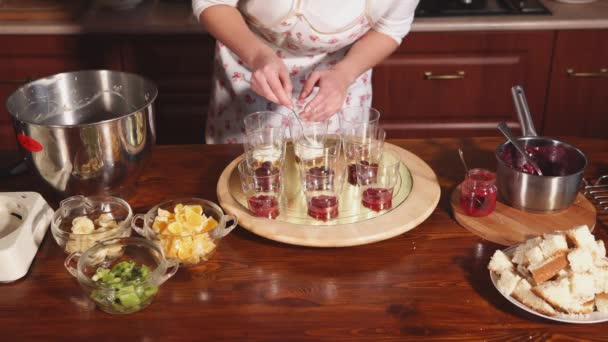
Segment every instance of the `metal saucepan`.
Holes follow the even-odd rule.
[[[574,202],[579,191],[587,161],[585,154],[577,148],[559,140],[537,136],[525,98],[523,90],[520,86],[514,86],[512,91],[524,137],[516,139],[536,161],[544,176],[535,175],[532,167],[526,163],[523,156],[515,150],[514,146],[508,141],[498,146],[495,153],[498,162],[497,171],[497,185],[500,197],[506,204],[516,208],[534,212],[551,212],[565,210]]]
[[[157,87],[139,75],[107,70],[92,70],[63,73],[40,79],[22,86],[9,97],[6,105],[11,116],[20,146],[25,153],[28,164],[40,177],[63,195],[82,194],[109,194],[127,197],[135,190],[135,182],[155,142],[153,103],[157,96]]]

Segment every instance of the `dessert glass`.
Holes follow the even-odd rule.
[[[399,179],[400,160],[395,152],[389,150],[385,150],[376,155],[372,155],[367,158],[362,158],[356,163],[356,168],[358,184],[362,187],[361,196],[363,206],[377,212],[391,208],[394,189]]]
[[[345,164],[341,158],[330,155],[326,149],[322,155],[309,158],[302,158],[301,163],[300,172],[303,192],[306,198],[307,208],[307,212],[309,216],[317,220],[326,221],[334,219],[339,215],[339,202],[345,175]]]
[[[256,168],[251,167],[250,157],[245,156],[245,158],[239,162],[238,167],[242,190],[246,197],[249,209],[254,216],[276,219],[280,212],[280,198],[282,187],[281,172],[277,169],[271,167],[265,168],[264,166]]]

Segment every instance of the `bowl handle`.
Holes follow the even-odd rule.
[[[167,263],[168,265],[165,274],[161,276],[160,284],[164,283],[166,281],[170,278],[178,271],[179,267],[179,259],[171,258],[172,259],[167,259]]]
[[[65,267],[71,275],[77,278],[77,268],[73,266],[73,263],[77,263],[80,258],[82,254],[81,252],[73,252],[68,256],[64,262]]]
[[[148,231],[145,226],[145,215],[143,214],[138,214],[134,215],[131,221],[131,227],[141,236],[145,238],[150,238],[149,235]],[[144,221],[144,226],[141,227],[136,224],[137,220],[141,220]]]
[[[224,237],[230,233],[238,224],[238,220],[236,216],[230,215],[225,215],[226,221],[226,222],[230,221],[234,221],[233,222],[230,226],[225,227],[222,233],[222,237]]]

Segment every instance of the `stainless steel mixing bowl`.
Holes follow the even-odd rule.
[[[7,105],[20,144],[31,167],[49,184],[63,195],[86,194],[104,194],[128,197],[134,192],[136,180],[150,154],[151,149],[155,142],[154,115],[153,103],[157,96],[157,87],[152,83],[139,75],[107,70],[92,70],[63,73],[37,80],[21,87],[8,98]]]

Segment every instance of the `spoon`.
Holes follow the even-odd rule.
[[[465,174],[468,174],[468,170],[469,170],[467,166],[466,162],[464,158],[463,152],[461,148],[458,148],[458,151],[460,159],[463,165],[465,170]]]
[[[296,113],[295,109],[292,109],[292,113],[296,118],[296,120],[298,123],[302,132],[302,135],[306,141],[306,142],[309,146],[316,147],[324,146],[325,136],[323,133],[320,138],[320,141],[314,138],[318,138],[316,131],[313,135],[315,136],[313,138],[309,137],[305,132],[304,127],[304,125],[300,119],[298,114]]]
[[[503,134],[511,143],[516,149],[533,168],[537,175],[543,176],[542,172],[539,167],[535,160],[530,157],[530,156],[519,143],[513,135],[513,134],[505,122],[498,123],[498,128]]]

